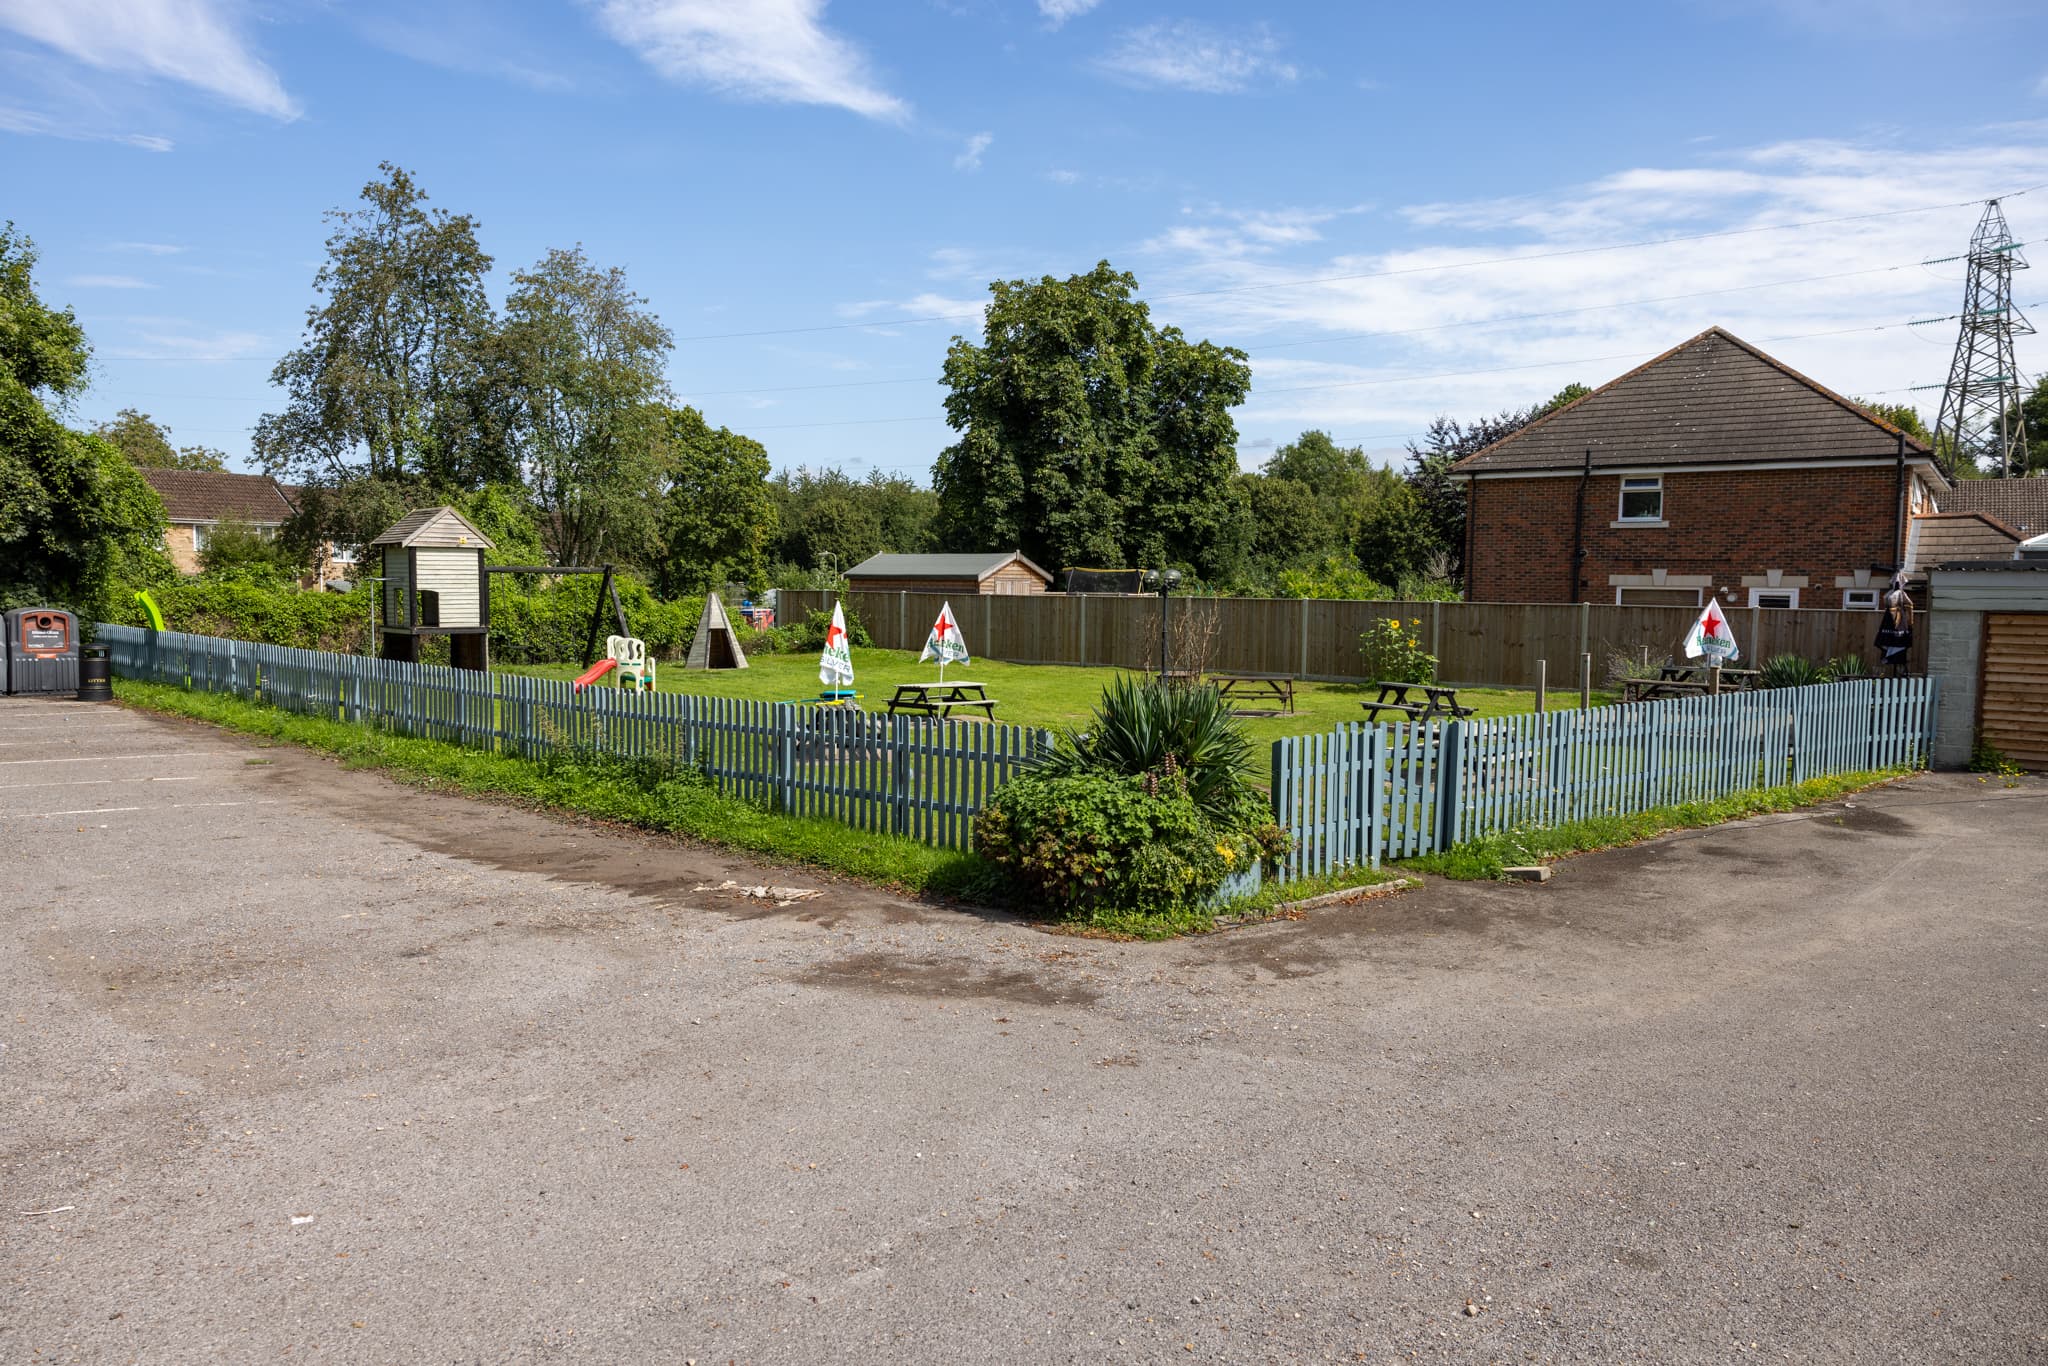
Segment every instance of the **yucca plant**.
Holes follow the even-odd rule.
[[[1823,671],[1823,682],[1842,682],[1860,680],[1869,677],[1868,664],[1861,655],[1849,655],[1830,660]]]
[[[1122,676],[1107,685],[1086,733],[1066,728],[1039,772],[1056,777],[1093,773],[1185,780],[1189,794],[1206,815],[1216,819],[1231,817],[1250,782],[1253,747],[1214,686],[1170,686],[1157,679]]]
[[[1802,656],[1789,652],[1773,656],[1764,663],[1759,672],[1758,683],[1762,688],[1773,689],[1813,685],[1824,681],[1823,670]]]

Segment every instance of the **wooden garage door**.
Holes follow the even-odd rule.
[[[2048,613],[2018,614],[1989,613],[1986,620],[1983,692],[1979,727],[1983,741],[2019,763],[2035,769],[2048,768]]]

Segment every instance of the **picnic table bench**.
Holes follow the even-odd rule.
[[[943,719],[956,710],[969,711],[979,709],[989,721],[994,721],[995,700],[987,697],[984,684],[968,681],[950,681],[942,683],[907,683],[898,685],[888,707],[889,713],[920,715]]]
[[[1459,705],[1456,687],[1431,684],[1379,682],[1379,695],[1375,700],[1361,703],[1367,714],[1368,721],[1377,721],[1379,712],[1386,709],[1414,720],[1437,718],[1462,718],[1474,715],[1474,708]],[[1422,701],[1410,700],[1414,694],[1420,694]]]
[[[1706,694],[1713,690],[1712,670],[1706,666],[1664,665],[1656,677],[1626,679],[1623,685],[1623,701],[1629,702],[1662,698]],[[1759,670],[1720,669],[1720,690],[1724,692],[1748,691],[1755,688]]]
[[[1292,675],[1269,673],[1223,673],[1211,672],[1206,680],[1215,685],[1220,696],[1227,698],[1238,697],[1246,701],[1261,702],[1270,701],[1278,705],[1267,707],[1233,707],[1234,714],[1271,716],[1294,713],[1294,679]]]

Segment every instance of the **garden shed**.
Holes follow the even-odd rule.
[[[488,667],[487,639],[489,616],[488,584],[483,555],[494,543],[450,506],[417,509],[370,542],[381,564],[381,652],[385,658],[418,661],[422,639],[441,634],[450,638],[450,662],[458,667],[482,670]]]
[[[850,587],[863,591],[938,592],[965,595],[1017,595],[1045,593],[1053,577],[1017,551],[937,554],[877,554],[846,572]]]

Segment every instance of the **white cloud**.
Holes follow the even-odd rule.
[[[1057,28],[1069,20],[1090,12],[1100,4],[1102,0],[1036,0],[1039,13],[1047,20],[1050,27]]]
[[[994,141],[993,134],[986,132],[974,134],[968,139],[963,149],[953,160],[954,169],[969,171],[979,170],[982,163],[982,156]]]
[[[118,252],[138,253],[156,256],[164,256],[180,254],[187,250],[183,245],[135,241],[109,243],[108,250]]]
[[[352,7],[354,22],[365,39],[405,58],[465,74],[504,79],[537,91],[560,92],[574,88],[575,82],[554,67],[555,56],[522,31],[517,16],[510,8],[469,0],[443,0],[430,8],[403,3],[391,11],[381,12],[360,3]]]
[[[1281,58],[1279,41],[1263,24],[1240,30],[1228,30],[1195,21],[1160,21],[1125,31],[1116,48],[1096,62],[1098,70],[1139,87],[1179,89],[1203,93],[1237,93],[1255,85],[1290,84],[1299,77],[1299,68]]]
[[[746,5],[729,0],[603,0],[598,14],[605,29],[616,40],[634,49],[663,75],[750,99],[841,107],[870,118],[901,122],[909,106],[874,83],[861,50],[821,25],[826,0],[754,0]]]
[[[1079,183],[1083,178],[1079,172],[1070,169],[1056,168],[1045,172],[1045,178],[1050,182],[1065,186],[1070,186]]]
[[[1749,148],[1695,167],[1640,166],[1533,196],[1410,205],[1369,226],[1347,221],[1340,238],[1369,240],[1331,249],[1340,230],[1313,211],[1272,205],[1188,215],[1150,240],[1138,268],[1158,320],[1250,351],[1256,379],[1238,424],[1247,437],[1290,436],[1309,425],[1370,445],[1420,430],[1436,412],[1467,418],[1543,399],[1571,380],[1597,385],[1711,325],[1720,324],[1837,390],[1913,403],[1932,416],[1944,377],[1956,335],[1954,322],[1903,325],[1955,313],[1963,295],[1960,263],[1920,264],[1964,250],[1985,196],[2001,193],[2016,237],[2048,238],[2048,192],[2010,193],[2048,180],[2048,139],[2037,124],[1991,130],[1962,145],[1903,147],[1894,142],[1796,142]],[[2023,308],[2048,301],[2038,270],[2016,277],[2016,300]],[[2031,374],[2048,369],[2048,345],[2020,338],[2020,368]]]
[[[74,287],[132,290],[144,290],[158,288],[154,284],[136,277],[127,275],[89,274],[69,277],[67,283]]]
[[[2048,73],[2044,73],[2036,82],[2033,88],[2033,93],[2038,97],[2048,97]]]
[[[261,333],[220,329],[210,333],[182,330],[178,331],[144,331],[137,333],[132,344],[108,349],[107,354],[124,359],[194,363],[219,363],[264,353],[269,344]]]
[[[274,73],[244,44],[222,4],[207,0],[0,0],[0,25],[52,47],[89,66],[108,71],[148,74],[196,86],[242,107],[280,119],[297,118],[299,110]]]
[[[64,124],[45,114],[17,108],[0,106],[0,131],[39,136],[48,136],[77,141],[112,142],[155,152],[169,152],[175,145],[170,139],[154,135],[103,132]]]

